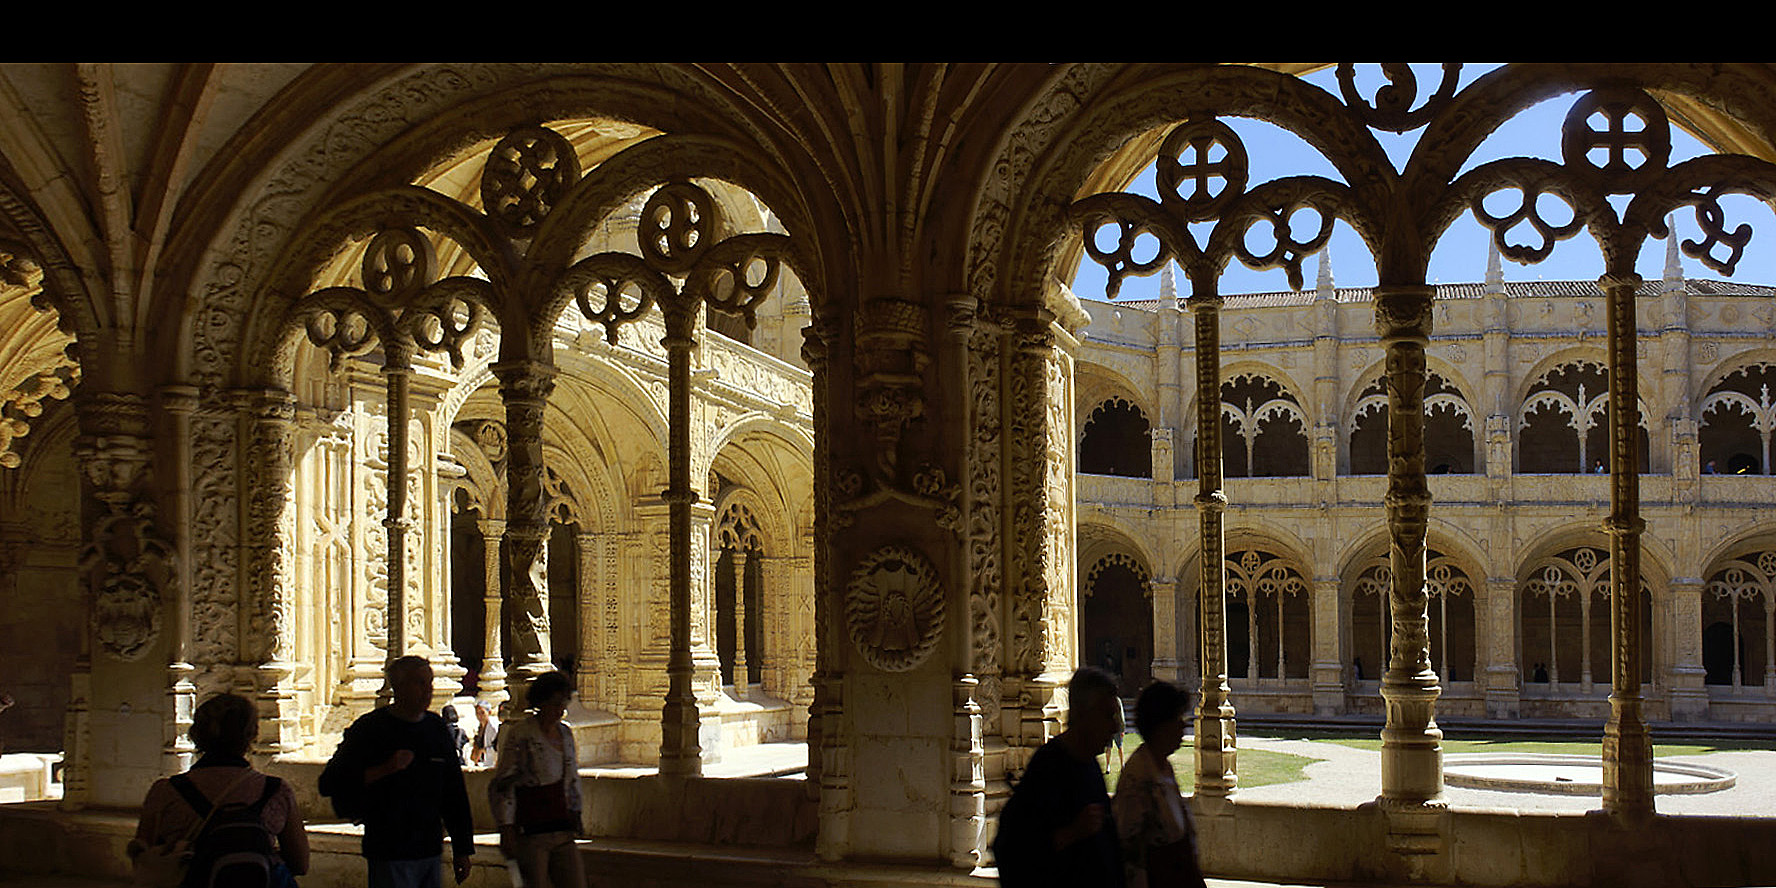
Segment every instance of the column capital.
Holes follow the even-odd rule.
[[[550,363],[527,359],[512,360],[493,364],[490,369],[499,381],[502,396],[509,400],[546,400],[554,387],[554,379],[561,371]]]
[[[1383,285],[1374,289],[1374,304],[1377,332],[1384,344],[1399,342],[1415,342],[1422,344],[1427,341],[1431,331],[1434,288],[1428,285]]]

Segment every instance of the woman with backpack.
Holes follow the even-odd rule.
[[[197,707],[189,734],[200,756],[187,773],[155,781],[144,800],[137,831],[126,849],[135,866],[137,884],[153,886],[218,886],[263,885],[267,888],[292,888],[309,867],[309,847],[300,810],[288,783],[254,770],[244,757],[257,735],[258,715],[252,702],[235,694],[219,694]]]

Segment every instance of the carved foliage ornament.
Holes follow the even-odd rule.
[[[883,671],[904,672],[917,667],[933,652],[942,634],[945,614],[945,597],[934,566],[923,554],[905,545],[886,545],[865,556],[852,573],[846,585],[846,616],[850,637],[867,662]]]

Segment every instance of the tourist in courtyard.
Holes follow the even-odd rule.
[[[576,749],[571,729],[562,720],[574,693],[571,682],[565,673],[554,671],[536,676],[527,688],[526,701],[533,715],[505,725],[499,733],[497,769],[489,786],[490,805],[499,828],[501,852],[517,862],[526,888],[583,888],[586,879],[575,841],[581,829],[582,802]]]
[[[1128,888],[1206,888],[1198,861],[1196,834],[1192,816],[1183,798],[1169,756],[1180,748],[1185,733],[1190,702],[1188,693],[1177,685],[1161,680],[1149,684],[1136,699],[1135,726],[1143,741],[1120,773],[1112,807],[1120,838]]]
[[[1078,886],[1121,888],[1125,880],[1115,819],[1097,759],[1120,729],[1122,704],[1116,693],[1116,678],[1102,670],[1087,666],[1075,672],[1068,684],[1068,727],[1034,754],[1001,814],[994,849],[1002,885],[1012,888]]]
[[[448,730],[460,765],[467,765],[468,747],[470,741],[470,737],[460,724],[460,716],[454,704],[445,704],[440,713]]]
[[[276,847],[268,860],[247,860],[242,863],[264,877],[268,865],[271,886],[295,886],[295,876],[308,872],[310,852],[302,815],[289,784],[253,769],[244,757],[258,733],[258,715],[253,702],[235,694],[219,694],[196,708],[189,734],[200,758],[183,774],[154,781],[143,801],[136,833],[125,849],[136,869],[137,884],[148,884],[170,875],[172,859],[190,847],[208,821],[209,811],[224,805],[245,805],[249,816],[255,809],[266,836],[275,837]]]
[[[473,846],[471,815],[461,766],[442,716],[429,710],[433,677],[431,667],[423,657],[405,656],[389,664],[387,677],[393,696],[392,702],[357,719],[345,732],[339,746],[320,779],[320,793],[333,798],[336,809],[365,825],[361,849],[367,862],[370,888],[436,888],[441,885],[442,835],[447,828],[453,848],[453,873],[458,884],[469,876]]]
[[[483,767],[491,767],[495,765],[497,758],[496,746],[500,725],[492,703],[486,700],[478,700],[475,704],[475,712],[478,724],[471,745],[471,764]]]

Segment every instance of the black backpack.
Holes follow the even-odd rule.
[[[184,774],[171,778],[170,783],[205,821],[191,846],[192,858],[181,888],[271,888],[274,884],[273,869],[278,862],[274,837],[263,825],[262,812],[265,805],[281,788],[281,780],[267,775],[264,789],[257,801],[250,804],[234,802],[213,806]]]

